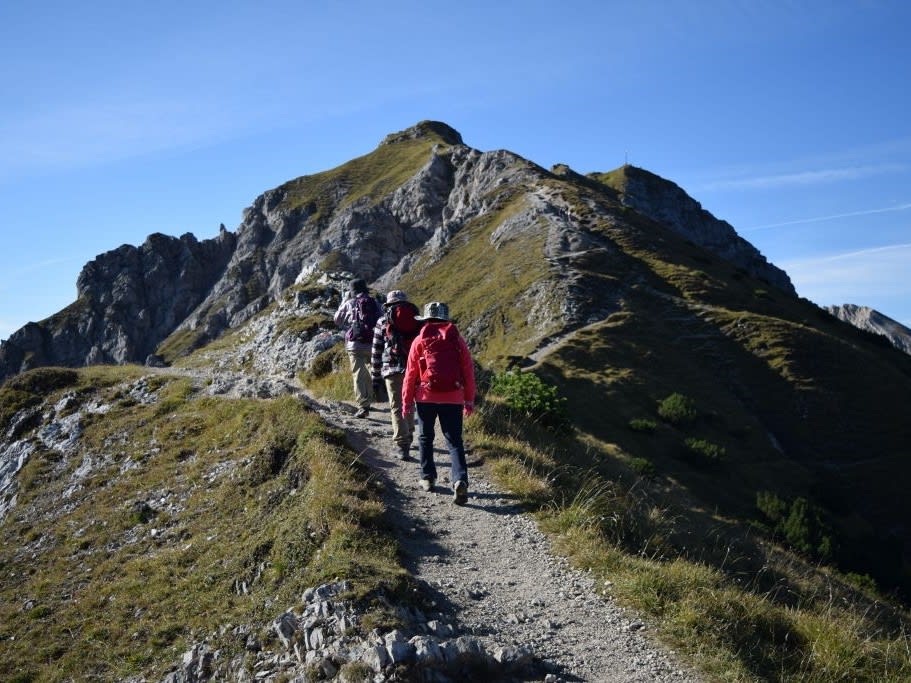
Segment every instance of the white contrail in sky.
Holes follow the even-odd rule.
[[[704,189],[711,190],[755,190],[796,187],[854,180],[887,173],[903,172],[906,168],[905,164],[884,163],[875,165],[824,169],[813,171],[806,171],[767,176],[750,177],[715,181],[707,184]]]
[[[868,248],[851,252],[847,252],[818,258],[808,260],[809,263],[817,263],[852,258],[859,256],[863,256],[875,253],[905,249],[911,248],[911,243],[888,245]]]
[[[880,213],[901,211],[911,209],[911,203],[907,203],[890,207],[823,216],[809,218],[757,226],[742,229],[741,232],[747,232],[777,227],[811,223],[850,217],[869,215]]]
[[[907,283],[907,274],[911,265],[911,242],[889,245],[875,246],[839,253],[808,255],[802,259],[778,264],[788,273],[800,295],[818,303],[853,303],[870,306],[911,328],[911,309],[908,304],[911,299],[911,291]]]

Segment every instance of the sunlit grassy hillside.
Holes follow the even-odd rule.
[[[0,407],[6,417],[13,405],[42,404],[60,419],[77,417],[80,447],[74,454],[41,446],[20,472],[18,502],[0,525],[0,678],[8,681],[121,680],[140,671],[150,680],[159,680],[191,645],[205,639],[227,655],[243,654],[247,634],[269,641],[268,624],[309,587],[341,577],[352,580],[356,594],[366,601],[381,586],[391,595],[408,583],[381,519],[384,508],[343,435],[330,429],[298,399],[236,400],[198,396],[188,380],[128,367],[73,370],[41,369],[13,379],[0,390]]]

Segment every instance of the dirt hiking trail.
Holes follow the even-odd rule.
[[[364,462],[372,466],[384,487],[384,500],[402,551],[404,565],[433,597],[438,618],[491,646],[523,648],[544,662],[548,683],[576,681],[643,683],[695,683],[703,679],[679,661],[673,652],[651,640],[649,625],[596,592],[592,576],[571,568],[566,560],[551,554],[550,541],[509,494],[496,489],[486,477],[483,468],[472,461],[468,442],[469,496],[466,506],[454,505],[449,480],[449,458],[442,435],[436,429],[435,454],[439,478],[433,492],[421,490],[416,441],[408,461],[401,461],[393,455],[388,404],[374,403],[368,418],[354,418],[354,407],[343,403],[316,400],[311,397],[307,400],[329,423],[344,431]]]

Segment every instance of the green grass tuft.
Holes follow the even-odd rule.
[[[629,421],[628,425],[631,430],[638,432],[650,433],[655,431],[657,424],[654,420],[641,418],[634,418]]]

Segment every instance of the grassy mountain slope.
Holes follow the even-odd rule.
[[[234,329],[207,347],[225,354],[242,347],[246,330],[280,311],[272,302],[297,300],[308,285],[292,285],[302,262],[314,265],[313,279],[331,271],[377,267],[377,245],[416,234],[396,204],[407,186],[441,156],[453,171],[446,205],[420,215],[432,224],[412,251],[376,272],[417,301],[446,300],[475,352],[484,379],[513,365],[527,366],[565,397],[572,430],[556,434],[510,410],[493,394],[469,425],[472,442],[491,468],[537,511],[565,551],[609,580],[640,610],[662,619],[673,638],[722,680],[826,680],[830,670],[847,680],[899,680],[911,672],[902,615],[871,594],[852,592],[831,565],[906,598],[911,592],[911,534],[902,485],[909,473],[911,358],[767,282],[621,202],[626,168],[590,177],[545,171],[513,155],[472,155],[450,128],[424,123],[337,169],[291,181],[267,196],[275,223],[253,220],[225,277],[198,312],[199,325],[176,330],[158,351],[175,362],[210,337],[212,319],[237,319]],[[19,474],[16,504],[2,521],[0,671],[9,680],[117,679],[138,671],[157,675],[203,636],[240,650],[250,630],[218,629],[218,623],[260,628],[304,587],[335,577],[355,578],[365,603],[381,587],[392,593],[407,585],[373,491],[343,440],[294,399],[232,399],[207,396],[199,381],[127,367],[39,370],[11,379],[0,390],[0,431],[35,447]],[[326,324],[326,311],[303,310],[263,326],[275,343],[314,338]],[[316,358],[305,377],[317,391],[346,391],[343,355],[337,345]],[[80,449],[67,451],[62,439],[39,433],[43,425],[72,416]],[[345,225],[359,220],[370,227],[367,245],[343,243]],[[252,372],[254,351],[245,347],[230,367]],[[204,347],[182,362],[196,369],[212,362]]]
[[[399,283],[415,301],[439,300],[453,302],[457,316],[466,326],[480,329],[477,352],[481,358],[491,359],[531,353],[542,336],[557,329],[528,329],[527,312],[517,301],[522,301],[528,306],[534,304],[525,297],[530,288],[550,278],[542,253],[546,233],[543,228],[534,227],[524,232],[521,239],[506,241],[495,246],[491,245],[491,233],[521,207],[523,199],[505,191],[492,200],[492,210],[469,223],[447,246],[444,257],[431,262],[418,262]]]
[[[616,204],[612,189],[546,178],[585,230],[599,238],[605,248],[574,258],[572,273],[585,283],[585,297],[617,301],[620,309],[605,320],[567,333],[563,343],[537,354],[541,371],[567,395],[576,427],[598,439],[619,445],[628,456],[654,461],[660,474],[671,477],[694,498],[694,506],[716,508],[743,521],[763,517],[756,508],[757,494],[768,490],[788,500],[804,497],[824,510],[835,544],[827,556],[849,570],[872,574],[884,587],[909,589],[909,531],[900,484],[909,473],[911,425],[906,419],[911,375],[910,359],[870,335],[854,331],[812,304],[772,288],[653,221]],[[496,363],[509,351],[522,356],[554,330],[536,330],[528,319],[529,302],[520,295],[538,278],[558,280],[560,272],[546,264],[541,239],[527,234],[513,251],[491,248],[493,230],[505,219],[494,213],[487,227],[479,225],[431,268],[406,277],[403,284],[421,296],[448,299],[456,316],[490,319],[478,343],[481,357]],[[655,419],[658,402],[676,392],[694,399],[699,415],[686,425],[662,425],[647,436],[629,429],[630,419]],[[703,458],[685,443],[690,438],[725,450],[723,459]]]
[[[409,179],[425,164],[431,149],[436,145],[447,145],[446,138],[432,129],[428,129],[427,134],[417,138],[382,144],[374,151],[350,161],[334,169],[310,176],[303,176],[280,186],[278,190],[284,192],[283,206],[290,210],[305,208],[316,219],[329,216],[333,212],[362,200],[374,202],[395,191]],[[342,194],[342,202],[337,201]]]
[[[7,408],[15,393],[19,404],[40,403],[62,420],[68,417],[81,445],[78,451],[42,445],[20,472],[18,501],[0,526],[0,648],[0,677],[4,680],[122,680],[140,671],[151,680],[160,680],[192,643],[206,639],[213,647],[242,653],[246,638],[269,639],[265,626],[307,588],[341,575],[352,579],[368,604],[370,591],[384,585],[392,593],[407,580],[381,521],[382,507],[341,434],[330,430],[296,398],[264,400],[205,397],[188,379],[127,367],[74,370],[41,369],[14,379],[2,389],[0,404]]]

